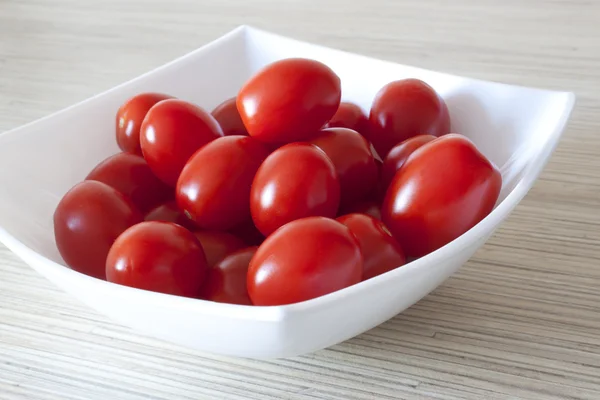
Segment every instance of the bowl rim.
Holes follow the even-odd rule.
[[[519,180],[514,187],[498,205],[482,220],[468,231],[444,246],[426,255],[403,266],[370,279],[326,295],[294,304],[275,306],[253,306],[219,303],[201,299],[189,298],[128,287],[97,279],[71,269],[36,252],[7,232],[4,228],[0,227],[0,242],[40,273],[40,269],[49,270],[53,276],[67,280],[76,280],[87,286],[89,290],[110,291],[119,296],[135,296],[145,303],[192,309],[208,315],[226,316],[230,318],[259,321],[281,322],[295,315],[318,309],[373,289],[383,284],[386,279],[397,279],[403,276],[408,279],[426,264],[437,263],[458,252],[480,238],[492,233],[518,204],[531,188],[553,153],[565,129],[575,103],[575,94],[571,92],[551,91],[524,86],[511,85],[450,74],[392,62],[306,42],[283,36],[247,25],[241,25],[210,42],[155,68],[86,99],[43,117],[0,134],[0,143],[10,137],[58,115],[70,112],[74,109],[88,105],[98,98],[114,92],[193,57],[209,48],[221,45],[230,39],[242,35],[245,41],[253,33],[267,34],[279,38],[312,45],[319,48],[343,53],[399,66],[414,68],[483,83],[509,86],[515,88],[546,91],[563,96],[564,104],[561,111],[552,127],[552,131],[545,135],[543,143],[537,145],[536,154],[532,156]],[[53,282],[67,291],[61,284],[54,280]]]

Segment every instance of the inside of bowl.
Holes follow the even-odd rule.
[[[344,99],[355,102],[367,111],[377,91],[385,84],[393,80],[411,77],[422,79],[434,87],[447,101],[451,114],[453,130],[471,138],[486,156],[502,168],[505,179],[502,197],[506,196],[518,181],[524,167],[534,159],[536,150],[545,145],[565,108],[564,94],[477,81],[395,64],[296,41],[251,28],[237,30],[202,48],[136,79],[58,113],[0,136],[0,228],[36,252],[57,262],[62,262],[54,242],[52,215],[60,199],[73,185],[82,180],[97,163],[118,151],[114,136],[115,112],[127,98],[144,91],[162,92],[196,103],[209,111],[224,100],[234,95],[251,74],[270,62],[287,57],[306,57],[319,60],[329,65],[342,79]]]

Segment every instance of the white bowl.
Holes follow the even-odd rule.
[[[530,189],[557,145],[574,103],[574,94],[518,87],[464,78],[391,63],[297,41],[248,27],[240,27],[219,39],[189,54],[113,89],[40,120],[0,135],[0,240],[35,270],[94,309],[123,324],[148,335],[207,352],[254,358],[288,357],[310,352],[341,342],[374,327],[404,310],[425,296],[455,272],[482,245]],[[55,245],[51,216],[61,197],[100,161],[118,151],[114,136],[114,118],[119,105],[131,96],[143,91],[160,91],[193,102],[209,110],[228,97],[234,96],[246,79],[266,64],[286,57],[308,57],[327,63],[341,77],[344,99],[356,102],[367,111],[376,92],[385,84],[393,80],[410,77],[420,78],[432,85],[446,100],[451,113],[453,130],[471,138],[482,151],[501,168],[504,181],[500,199],[494,211],[474,228],[444,247],[399,269],[326,296],[293,305],[270,307],[255,307],[221,304],[134,289],[91,278],[65,267]]]

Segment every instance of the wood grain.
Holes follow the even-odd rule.
[[[412,0],[328,1],[318,0],[124,1],[82,2],[74,0],[0,0],[0,132],[23,124],[109,88],[198,47],[241,24],[250,24],[294,37],[389,60],[484,79],[577,92],[578,100],[567,134],[535,187],[493,238],[462,269],[435,292],[396,318],[346,343],[303,357],[263,362],[206,355],[147,338],[111,322],[60,291],[23,264],[5,248],[0,248],[0,399],[480,399],[600,399],[600,201],[600,30],[598,22],[600,2],[580,0]]]

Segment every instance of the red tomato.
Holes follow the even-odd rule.
[[[229,231],[234,235],[242,240],[249,246],[258,246],[264,241],[265,237],[256,227],[253,222],[251,218],[250,219],[239,225],[233,228]]]
[[[382,209],[383,221],[401,245],[407,256],[419,257],[438,249],[466,232],[491,212],[498,198],[502,182],[499,170],[481,154],[470,140],[461,135],[449,134],[424,145],[413,153],[395,176],[387,192]]]
[[[174,198],[174,190],[155,177],[143,158],[136,155],[125,153],[119,153],[108,158],[95,167],[86,178],[86,180],[93,180],[105,183],[119,191],[130,199],[139,210],[144,213],[163,203],[168,200]]]
[[[362,255],[357,241],[348,228],[334,220],[321,217],[308,217],[288,223],[269,236],[259,248],[250,263],[247,278],[247,289],[253,304],[263,306],[292,304],[322,296],[358,283],[361,278],[363,267]]]
[[[369,200],[357,203],[356,203],[342,209],[340,213],[341,215],[358,213],[359,214],[365,214],[370,216],[376,219],[380,220],[382,219],[381,212],[381,207],[376,201],[372,200]]]
[[[365,135],[369,125],[368,118],[359,106],[350,102],[341,102],[338,109],[327,125],[327,127],[339,127],[348,128],[356,131],[362,135]]]
[[[447,107],[443,99],[428,85],[424,82],[416,79],[406,79],[389,83],[380,90],[376,96],[370,111],[368,137],[380,156],[384,158],[392,147],[407,139],[420,134],[429,134],[437,137],[449,133],[450,129],[450,120]]]
[[[311,143],[323,150],[335,166],[341,189],[341,205],[351,204],[364,199],[375,189],[378,179],[378,168],[370,148],[370,143],[363,137],[355,131],[347,128],[329,128],[323,130]]]
[[[140,145],[140,130],[143,120],[150,108],[160,101],[168,99],[173,97],[159,93],[142,93],[131,98],[124,103],[119,109],[116,116],[116,137],[118,145],[124,152],[142,155],[142,151]]]
[[[243,123],[236,104],[236,96],[225,101],[216,107],[211,113],[220,125],[225,136],[236,135],[248,135],[247,131]]]
[[[432,135],[418,135],[404,141],[393,147],[385,158],[381,170],[381,187],[382,195],[384,196],[395,174],[404,164],[410,155],[417,149],[425,144],[437,138]]]
[[[291,221],[305,217],[314,216],[335,217],[340,201],[340,185],[333,164],[322,150],[313,145],[305,143],[293,143],[284,146],[275,151],[266,159],[257,172],[252,185],[250,200],[251,213],[255,225],[263,235],[267,236],[281,226]]]
[[[156,176],[171,186],[175,186],[180,173],[189,158],[202,146],[223,135],[222,131],[217,121],[209,114],[199,107],[181,100],[169,99],[158,103],[149,110],[142,124],[140,137],[143,154],[148,164]]]
[[[247,276],[249,263],[256,252],[257,247],[250,247],[233,252],[224,258],[212,268],[209,268],[206,280],[201,290],[200,298],[207,300],[224,303],[246,305],[252,305],[248,294],[247,285]]]
[[[176,192],[177,203],[182,210],[203,229],[228,230],[250,218],[250,192],[253,179],[260,165],[269,154],[269,150],[262,144],[254,138],[245,136],[226,136],[218,139],[200,149],[189,161],[184,168],[178,181]]]
[[[145,221],[155,221],[170,222],[175,223],[184,227],[192,231],[198,229],[194,222],[187,217],[178,207],[176,203],[172,201],[157,207],[148,213],[145,217]]]
[[[140,289],[188,297],[197,297],[203,284],[208,266],[202,247],[194,235],[188,230],[176,224],[165,222],[150,221],[138,224],[125,231],[115,242],[110,250],[106,262],[106,275],[108,281],[115,283]]]
[[[382,222],[370,216],[363,214],[349,214],[336,219],[341,223],[348,227],[357,239],[363,256],[363,267],[362,280],[366,280],[392,270],[405,264],[406,260],[402,249]]]
[[[270,143],[287,143],[306,140],[314,136],[335,113],[340,103],[341,93],[341,83],[339,77],[327,66],[317,61],[298,58],[291,58],[274,62],[257,73],[243,86],[237,97],[237,108],[250,135],[262,141]]]
[[[228,255],[233,252],[242,248],[246,247],[246,245],[242,240],[230,233],[215,231],[200,231],[194,233],[201,244],[207,260],[208,266],[213,266]]]
[[[131,226],[142,221],[142,216],[129,199],[113,188],[103,183],[94,181],[85,181],[76,185],[61,199],[54,213],[54,230],[57,247],[62,257],[68,266],[77,271],[98,278],[105,279],[105,263],[108,252],[113,243],[121,233]]]

